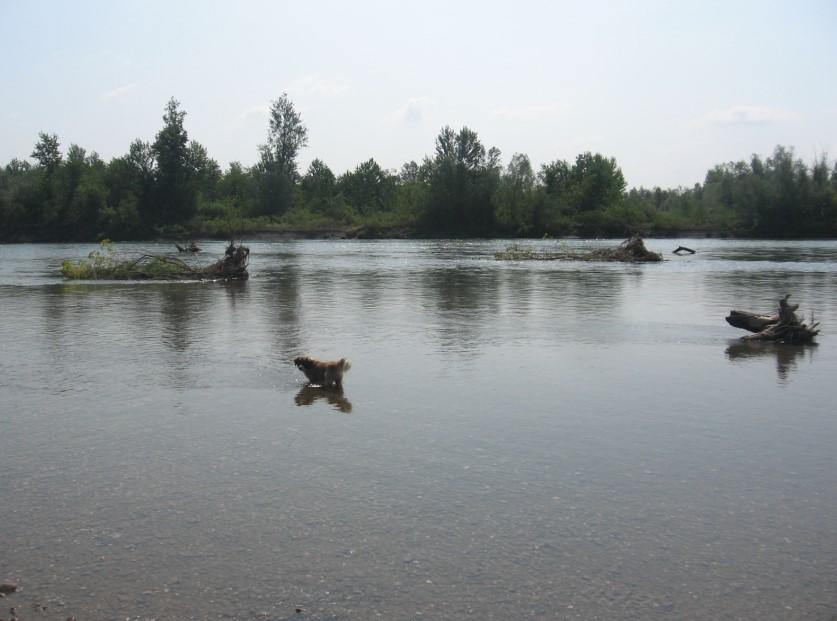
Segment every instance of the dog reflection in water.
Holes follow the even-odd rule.
[[[352,409],[352,403],[345,397],[341,387],[325,387],[309,384],[307,384],[295,395],[295,403],[299,406],[305,406],[314,404],[317,400],[323,399],[340,411],[344,413],[351,413]]]

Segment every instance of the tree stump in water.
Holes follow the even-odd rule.
[[[802,321],[796,314],[799,304],[790,305],[788,301],[790,293],[783,298],[779,300],[779,312],[775,315],[761,315],[746,311],[731,310],[726,320],[731,326],[747,330],[754,333],[743,337],[742,340],[757,341],[775,341],[793,343],[809,343],[819,333],[818,322],[814,322],[809,326]]]
[[[591,256],[597,259],[613,261],[634,262],[658,262],[663,260],[662,254],[647,250],[641,237],[632,237],[622,242],[618,247],[611,249],[607,249],[595,250],[591,252]]]

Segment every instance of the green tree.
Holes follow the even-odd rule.
[[[501,177],[498,188],[494,196],[496,221],[502,232],[514,235],[525,235],[531,232],[535,226],[535,177],[529,158],[525,154],[515,153],[510,160],[505,172]]]
[[[188,159],[189,165],[194,176],[196,187],[200,200],[207,201],[216,200],[219,196],[218,185],[222,176],[222,172],[216,160],[212,159],[209,155],[207,149],[201,144],[193,140],[188,144]]]
[[[37,194],[28,194],[25,208],[28,227],[37,236],[52,240],[60,231],[61,205],[61,198],[56,186],[61,182],[55,178],[62,162],[62,156],[60,152],[60,145],[57,135],[40,132],[39,139],[30,156],[37,161],[36,171],[33,177]]]
[[[60,237],[82,240],[94,240],[98,232],[99,218],[107,203],[107,193],[104,182],[102,169],[98,164],[98,157],[91,160],[84,149],[73,143],[68,149],[66,160],[55,174],[56,192],[60,205],[60,221],[63,232]]]
[[[770,213],[767,233],[772,235],[793,237],[801,234],[804,228],[802,218],[804,207],[804,203],[801,191],[803,184],[807,183],[807,169],[801,161],[794,158],[793,150],[778,145],[767,162],[768,173],[772,180],[774,199]]]
[[[815,159],[811,172],[810,207],[810,218],[808,223],[809,235],[826,235],[835,230],[837,223],[837,195],[832,186],[829,174],[829,163],[827,157],[824,155]]]
[[[543,164],[538,174],[538,180],[547,194],[556,195],[564,191],[568,188],[570,181],[570,165],[564,160],[555,160],[555,161]]]
[[[150,143],[137,139],[130,144],[128,153],[112,160],[107,166],[105,172],[106,185],[108,192],[107,207],[103,215],[103,229],[111,239],[127,239],[139,237],[148,232],[155,222],[157,210],[154,208],[156,176],[157,170],[154,152]]]
[[[163,118],[164,124],[151,147],[156,163],[156,170],[154,200],[152,210],[155,224],[166,224],[183,223],[195,215],[197,208],[197,195],[194,171],[190,161],[191,155],[188,144],[188,135],[184,127],[186,112],[180,109],[180,103],[172,97],[166,106]]]
[[[58,138],[56,134],[48,134],[44,132],[39,132],[39,139],[34,148],[30,156],[38,161],[38,165],[50,172],[57,168],[63,159],[59,149],[60,145]]]
[[[320,159],[316,158],[311,163],[301,182],[302,189],[308,198],[326,198],[332,195],[336,190],[336,180],[335,176],[329,167]]]
[[[354,171],[348,172],[341,176],[338,186],[349,205],[362,215],[389,210],[393,207],[393,202],[396,184],[396,178],[383,169],[374,159],[369,159],[356,167]]]
[[[570,232],[572,228],[570,201],[571,177],[571,166],[564,160],[556,160],[542,165],[537,177],[538,189],[535,202],[533,218],[535,225],[535,230],[554,235],[561,235]]]
[[[398,175],[398,181],[403,184],[417,182],[419,179],[419,165],[413,160],[402,165],[402,167]]]
[[[254,192],[254,182],[251,174],[238,161],[230,163],[229,168],[219,181],[219,193],[221,197],[228,205],[230,210],[238,216],[247,215],[253,212]]]
[[[259,146],[260,161],[254,168],[254,174],[258,187],[259,212],[263,214],[278,215],[286,212],[292,205],[293,189],[298,179],[296,159],[301,149],[307,145],[308,137],[308,130],[302,122],[301,116],[295,109],[287,94],[283,93],[281,97],[271,103],[267,143]]]
[[[626,182],[623,175],[614,158],[607,158],[598,153],[585,152],[577,156],[576,161],[570,172],[572,207],[578,212],[587,212],[616,205],[622,199],[626,186]]]
[[[474,131],[464,126],[458,133],[446,125],[440,132],[436,140],[435,156],[425,172],[429,184],[428,199],[429,203],[425,211],[425,228],[461,235],[489,235],[495,230],[494,212],[491,200],[499,179],[499,150],[492,148],[487,152]]]
[[[279,163],[282,168],[295,178],[297,171],[296,160],[300,150],[308,144],[308,130],[302,122],[301,116],[285,92],[281,97],[271,103],[268,137],[266,146],[275,162]]]

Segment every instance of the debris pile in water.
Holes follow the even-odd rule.
[[[209,265],[203,264],[194,259],[185,260],[178,257],[161,254],[145,253],[138,256],[128,257],[119,256],[114,252],[111,242],[106,240],[101,243],[101,249],[91,252],[86,260],[76,261],[65,260],[62,265],[61,273],[65,278],[85,280],[104,279],[131,280],[190,280],[247,279],[249,275],[247,270],[249,259],[249,248],[241,244],[237,246],[231,241],[226,249],[224,257]]]
[[[760,315],[747,311],[731,310],[726,320],[731,326],[747,330],[754,333],[743,337],[742,340],[755,341],[775,341],[787,343],[810,343],[819,332],[818,327],[820,323],[812,321],[811,325],[808,325],[796,315],[795,311],[800,307],[797,303],[792,305],[787,302],[791,294],[786,294],[784,298],[780,299],[778,313],[774,315]]]
[[[517,244],[510,245],[503,251],[495,253],[495,259],[502,260],[540,260],[544,261],[553,260],[598,261],[637,262],[658,262],[663,260],[662,254],[650,251],[646,248],[642,239],[638,237],[633,237],[624,241],[618,246],[614,248],[597,249],[583,252],[573,251],[561,251],[557,252],[537,251],[525,248]]]

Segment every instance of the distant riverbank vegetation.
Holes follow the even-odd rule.
[[[165,105],[163,125],[151,143],[137,138],[125,154],[106,163],[94,152],[73,144],[63,150],[57,135],[41,132],[29,159],[15,159],[0,168],[0,241],[75,241],[213,237],[224,238],[281,235],[395,237],[500,237],[675,235],[713,234],[746,237],[837,237],[837,167],[823,155],[807,165],[789,149],[778,145],[770,156],[717,165],[707,172],[704,182],[689,188],[631,188],[614,158],[591,152],[580,153],[573,161],[557,159],[535,170],[526,154],[514,153],[505,165],[499,149],[485,147],[474,130],[441,128],[432,155],[406,163],[398,170],[386,170],[372,158],[341,174],[335,174],[322,159],[314,159],[306,170],[298,170],[297,159],[308,140],[307,129],[290,99],[284,94],[271,105],[266,143],[257,147],[257,162],[247,167],[235,161],[224,171],[201,144],[189,138],[184,123],[186,113],[174,98]]]

